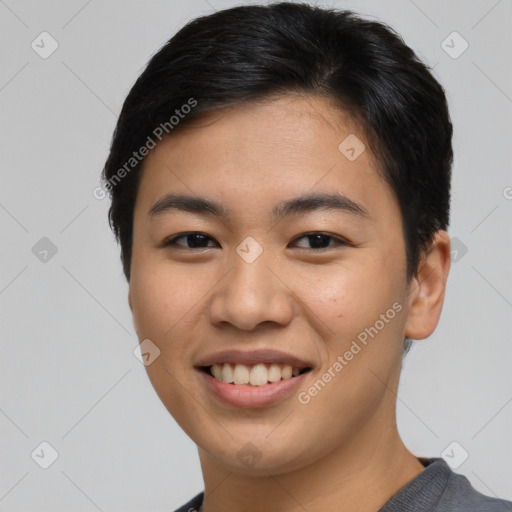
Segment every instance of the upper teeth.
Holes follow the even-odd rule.
[[[287,365],[282,365],[273,363],[268,366],[262,363],[251,366],[247,366],[242,364],[237,364],[233,365],[229,363],[211,365],[211,371],[214,377],[227,383],[233,383],[237,385],[250,384],[256,386],[261,386],[269,383],[276,382],[282,379],[288,379],[299,374],[301,369]]]

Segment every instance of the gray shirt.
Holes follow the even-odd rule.
[[[465,476],[454,473],[444,460],[440,458],[417,458],[426,468],[394,494],[378,512],[512,512],[512,502],[486,496],[475,490]],[[203,501],[205,493],[201,492],[185,505],[174,512],[197,512]]]

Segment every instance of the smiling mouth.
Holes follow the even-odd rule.
[[[235,385],[243,385],[262,386],[285,380],[291,379],[312,370],[311,367],[300,368],[285,364],[271,363],[260,363],[251,365],[224,363],[199,367],[199,369],[214,378],[225,383]]]

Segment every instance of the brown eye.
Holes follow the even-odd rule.
[[[327,249],[335,247],[342,245],[349,245],[346,241],[332,235],[325,233],[309,233],[299,237],[295,239],[295,243],[299,240],[306,240],[306,245],[297,244],[299,247],[309,249]]]
[[[178,235],[166,241],[163,245],[166,247],[171,246],[175,246],[184,248],[188,249],[201,248],[207,248],[215,245],[208,245],[208,241],[213,241],[213,239],[203,233],[193,232],[189,232]]]

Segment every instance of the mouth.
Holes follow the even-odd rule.
[[[206,389],[216,402],[238,408],[251,409],[270,407],[291,399],[300,387],[304,385],[309,373],[315,371],[315,367],[312,361],[299,356],[273,349],[261,349],[254,350],[244,350],[236,349],[226,350],[205,356],[195,362],[194,366]]]
[[[313,367],[307,366],[292,366],[291,364],[273,363],[260,363],[249,365],[238,363],[223,362],[221,363],[215,363],[211,365],[198,367],[199,370],[219,381],[234,386],[254,386],[258,387],[276,383],[283,380],[289,380],[311,371]]]

